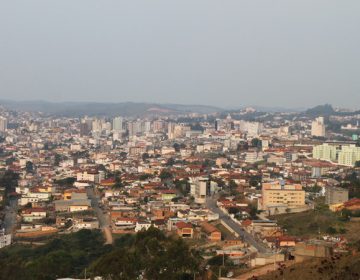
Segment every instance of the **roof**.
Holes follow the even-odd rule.
[[[192,228],[192,224],[190,223],[186,223],[181,221],[177,223],[176,222],[176,227],[179,229],[188,228]]]

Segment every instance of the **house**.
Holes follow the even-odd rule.
[[[221,231],[219,230],[214,226],[213,225],[206,222],[202,222],[201,225],[202,230],[206,233],[207,237],[210,241],[221,241]]]
[[[138,232],[144,230],[144,231],[148,230],[151,226],[152,225],[151,222],[145,221],[138,221],[137,223],[136,221],[135,232]]]
[[[22,217],[24,222],[32,222],[35,220],[40,220],[46,218],[47,214],[46,210],[41,208],[30,208],[22,211]]]
[[[193,224],[187,223],[181,221],[177,223],[176,222],[177,234],[180,236],[184,238],[193,238],[194,232],[192,225]]]

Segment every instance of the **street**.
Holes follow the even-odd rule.
[[[260,242],[256,241],[254,237],[249,233],[244,230],[241,226],[232,220],[229,216],[225,214],[217,207],[216,202],[216,198],[208,197],[206,203],[207,208],[214,212],[215,213],[219,214],[219,219],[223,221],[225,223],[234,231],[240,235],[243,239],[243,240],[255,248],[260,253],[268,253],[272,251],[264,245]]]
[[[96,213],[99,223],[100,228],[103,230],[104,236],[106,240],[106,244],[112,244],[113,240],[110,227],[110,219],[108,214],[104,214],[102,209],[99,206],[99,197],[95,195],[93,188],[89,187],[88,189],[87,187],[87,194],[90,199],[91,199],[91,203],[93,208]]]

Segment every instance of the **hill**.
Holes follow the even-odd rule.
[[[200,114],[220,112],[224,109],[216,107],[203,105],[162,104],[150,103],[123,102],[119,103],[93,102],[60,102],[34,101],[22,101],[0,100],[0,105],[12,110],[35,112],[41,112],[47,115],[52,115],[70,117],[80,117],[85,115],[92,116],[100,116],[111,117],[119,115],[129,117],[139,117],[155,115],[166,115],[192,113],[202,113]]]

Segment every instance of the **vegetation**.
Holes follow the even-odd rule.
[[[341,217],[341,215],[330,211],[325,205],[319,204],[314,210],[298,213],[285,214],[274,217],[283,228],[287,230],[287,234],[297,236],[305,236],[312,237],[317,236],[320,234],[329,234],[344,233],[344,228],[345,224]]]
[[[303,262],[291,266],[287,266],[283,263],[276,271],[260,277],[255,277],[251,279],[257,280],[288,279],[296,280],[311,279],[331,279],[352,280],[359,279],[360,273],[360,254],[354,255],[335,255],[328,259],[323,259],[319,258],[315,259],[310,259]]]
[[[104,255],[91,265],[90,269],[90,273],[94,275],[100,275],[108,279],[137,279],[141,274],[147,279],[161,280],[159,279],[193,279],[193,274],[198,272],[199,262],[200,258],[195,251],[190,251],[185,242],[181,239],[173,237],[167,237],[160,231],[151,227],[148,231],[138,233],[135,237],[127,236],[117,242],[122,245],[108,253]]]
[[[65,235],[55,239],[43,246],[35,248],[29,246],[15,245],[4,249],[0,251],[0,279],[16,280],[29,279],[29,280],[36,279],[40,280],[55,279],[60,277],[77,276],[81,275],[86,267],[92,262],[102,255],[110,251],[112,247],[103,246],[104,241],[100,231],[82,230],[78,232],[70,235]]]
[[[86,271],[88,277],[101,276],[105,279],[135,279],[142,274],[147,279],[193,279],[193,274],[197,273],[201,259],[196,251],[191,251],[184,241],[176,237],[167,237],[159,229],[151,228],[147,231],[143,231],[135,235],[125,235],[116,240],[113,245],[103,245],[104,241],[100,231],[81,230],[75,233],[55,238],[45,245],[34,248],[30,246],[16,245],[0,250],[0,279],[15,280],[47,280],[65,277],[84,277]]]

